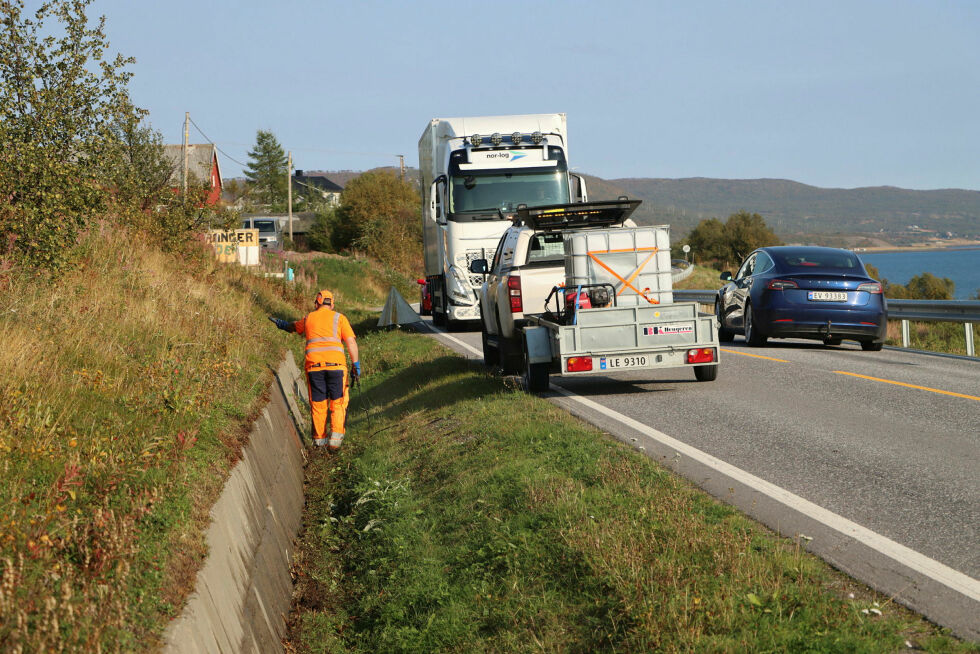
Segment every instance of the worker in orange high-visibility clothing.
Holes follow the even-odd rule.
[[[306,336],[305,363],[312,417],[314,442],[318,446],[327,446],[329,451],[334,452],[341,446],[345,433],[346,412],[349,400],[349,387],[348,372],[343,345],[347,347],[352,363],[350,374],[354,381],[359,380],[361,372],[357,343],[348,319],[334,309],[333,294],[328,290],[321,290],[314,299],[315,310],[296,323],[270,317],[279,329]],[[329,440],[325,434],[328,410],[330,417]]]

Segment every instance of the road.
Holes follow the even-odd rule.
[[[552,401],[655,458],[786,536],[802,536],[809,549],[853,576],[972,640],[980,640],[980,445],[980,362],[887,348],[881,352],[863,352],[855,342],[832,347],[801,340],[776,340],[761,348],[750,348],[739,338],[723,347],[721,368],[716,382],[698,383],[689,369],[629,373],[619,377],[552,378]],[[443,342],[471,358],[481,358],[479,331],[437,335]]]

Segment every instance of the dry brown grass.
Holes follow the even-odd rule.
[[[46,279],[26,271],[12,271],[3,278],[10,292],[0,295],[0,326],[4,341],[0,358],[0,651],[61,651],[138,650],[150,646],[188,592],[205,551],[203,536],[210,508],[248,433],[248,422],[262,406],[263,394],[287,342],[264,318],[264,310],[287,309],[282,297],[307,297],[309,293],[234,267],[218,267],[204,251],[189,248],[182,256],[167,255],[124,228],[105,220],[87,232],[78,248],[76,265],[58,278]]]

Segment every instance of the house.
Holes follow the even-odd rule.
[[[205,185],[210,191],[205,200],[205,206],[215,206],[221,197],[222,181],[216,147],[212,144],[188,144],[187,149],[187,176],[188,184]],[[178,191],[183,188],[184,158],[184,145],[164,145],[164,154],[173,165],[173,172],[170,179],[171,188]]]
[[[325,173],[314,172],[309,174],[304,174],[304,170],[296,170],[292,179],[294,193],[305,196],[315,192],[319,193],[322,198],[326,200],[328,204],[334,206],[339,205],[341,192],[343,188],[329,179]]]

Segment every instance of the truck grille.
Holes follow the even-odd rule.
[[[466,261],[465,265],[467,272],[472,261],[483,258],[487,258],[486,250],[482,249],[474,249],[465,252]],[[473,288],[478,289],[482,286],[484,279],[483,275],[469,275],[468,280]]]

